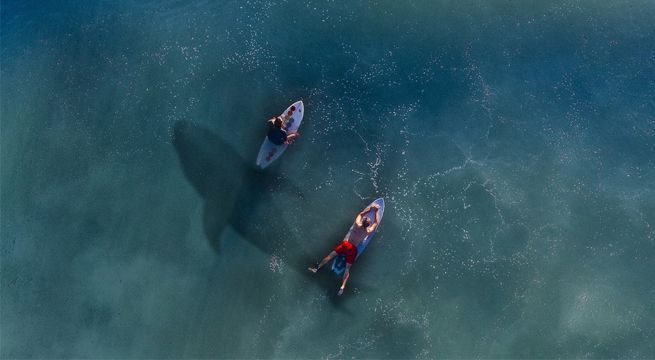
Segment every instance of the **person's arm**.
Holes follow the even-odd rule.
[[[377,204],[373,204],[368,206],[359,213],[360,216],[365,214],[371,210],[371,209],[376,208],[374,209],[379,209],[379,205]]]
[[[368,227],[367,229],[367,233],[371,233],[376,229],[380,222],[380,218],[379,205],[378,207],[376,203],[376,209],[375,222]]]
[[[285,141],[286,144],[291,144],[300,134],[296,132],[297,133],[292,133],[287,135],[287,139]]]
[[[338,294],[339,296],[343,294],[345,287],[350,275],[350,271],[349,270],[351,266],[351,264],[346,263],[346,265],[345,272],[344,272],[342,284],[338,292]]]

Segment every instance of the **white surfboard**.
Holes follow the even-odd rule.
[[[288,146],[287,144],[277,145],[273,143],[266,137],[265,137],[258,154],[256,165],[263,169],[269,166],[273,162],[281,156]],[[285,120],[282,128],[289,134],[297,132],[303,118],[304,112],[304,106],[302,101],[297,101],[288,107],[280,116],[284,118],[286,116]]]
[[[380,222],[373,233],[368,236],[357,246],[357,255],[356,259],[358,259],[361,255],[376,233],[379,228],[384,212],[385,203],[383,198],[379,198],[370,204],[371,205],[376,204],[380,206],[379,210],[380,218]],[[336,256],[332,264],[332,271],[338,275],[339,275],[345,271],[345,255]],[[371,219],[375,219],[375,212],[372,208],[370,211],[362,215],[368,217]],[[354,222],[349,230],[349,234],[356,225]]]

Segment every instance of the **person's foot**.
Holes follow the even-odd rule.
[[[314,273],[317,273],[318,269],[319,268],[313,267],[309,267],[308,270]]]
[[[344,288],[340,288],[338,292],[337,293],[338,296],[341,296],[343,294],[344,290]]]

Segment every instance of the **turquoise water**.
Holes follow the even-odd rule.
[[[592,358],[655,358],[655,78],[655,1],[222,1],[90,1],[58,2],[4,1],[1,8],[1,212],[2,264],[0,356],[4,358]],[[358,211],[379,196],[388,204],[379,233],[354,267],[344,298],[336,297],[337,283],[325,270],[314,276],[305,270],[339,242]],[[266,172],[253,169],[267,120],[300,98],[307,108],[299,140]]]

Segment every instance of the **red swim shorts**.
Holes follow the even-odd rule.
[[[334,250],[336,253],[345,255],[346,259],[346,263],[351,265],[355,262],[357,255],[357,247],[351,244],[350,242],[346,241],[342,241]]]

